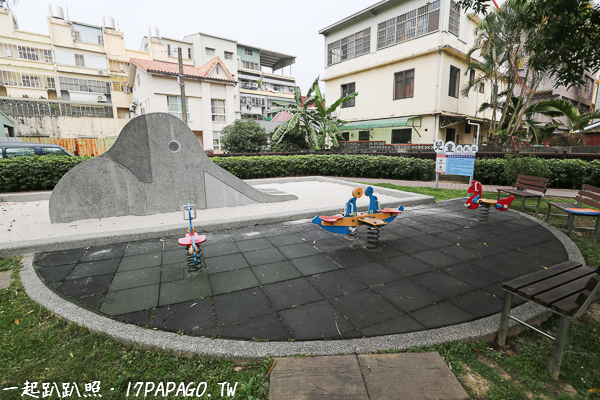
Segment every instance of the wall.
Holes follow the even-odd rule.
[[[118,135],[115,124],[115,119],[111,118],[89,118],[83,117],[79,118],[63,117],[45,117],[13,117],[15,124],[15,131],[18,136],[46,136],[58,138],[95,137],[101,138],[114,137]]]

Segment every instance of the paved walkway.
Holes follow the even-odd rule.
[[[401,186],[416,187],[426,187],[435,188],[435,181],[431,182],[406,180],[384,179],[367,178],[345,177],[340,177],[337,179],[342,179],[350,181],[373,183],[388,183]],[[556,197],[575,198],[578,191],[569,189],[548,189],[545,196]],[[438,184],[438,188],[446,189],[465,190],[465,197],[469,185],[465,183],[460,183],[444,182],[440,181]],[[496,193],[498,189],[513,189],[509,186],[491,185],[483,185],[483,192],[489,192]]]
[[[463,199],[426,206],[410,207],[395,221],[381,229],[379,247],[373,251],[365,248],[366,231],[359,229],[358,239],[329,233],[307,220],[258,226],[207,233],[208,241],[202,246],[206,261],[206,272],[187,273],[186,252],[178,245],[175,237],[37,254],[35,260],[38,272],[48,285],[75,303],[119,320],[152,328],[201,336],[278,341],[359,338],[420,331],[454,325],[483,318],[500,312],[503,298],[502,282],[568,260],[567,253],[559,240],[547,229],[517,213],[491,210],[487,223],[476,222],[478,211],[466,210]]]

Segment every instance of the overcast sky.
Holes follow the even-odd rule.
[[[154,0],[140,1],[116,0],[91,1],[71,0],[49,1],[45,0],[18,0],[17,4],[11,7],[15,13],[21,30],[47,34],[48,3],[61,6],[69,20],[101,26],[103,15],[113,17],[118,23],[119,29],[124,32],[127,49],[139,50],[142,37],[148,35],[148,26],[158,27],[161,36],[183,40],[184,35],[199,32],[207,33],[235,40],[241,43],[296,56],[296,63],[291,66],[292,72],[304,94],[317,76],[324,77],[324,37],[318,31],[377,2],[379,0],[306,0],[300,1],[278,0],[208,0],[184,1],[180,0],[158,1]],[[289,67],[285,67],[284,74],[290,76]],[[321,83],[322,91],[325,85]]]

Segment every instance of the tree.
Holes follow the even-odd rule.
[[[299,87],[295,87],[294,94],[295,104],[277,104],[278,108],[272,112],[286,111],[293,115],[292,118],[277,127],[273,133],[271,140],[276,143],[280,143],[285,135],[296,130],[308,139],[311,148],[318,150],[324,148],[329,140],[336,148],[338,145],[337,137],[342,138],[342,134],[338,126],[346,121],[338,120],[331,115],[341,104],[355,98],[358,94],[358,92],[340,98],[329,107],[326,106],[326,103],[322,96],[319,86],[319,78],[318,76],[307,93],[305,102],[302,105],[301,92]],[[314,105],[315,109],[308,108]]]
[[[292,152],[300,150],[308,149],[310,148],[309,144],[306,139],[305,135],[301,133],[299,129],[294,130],[286,133],[277,143],[271,142],[270,150],[276,152]]]
[[[525,11],[518,16],[518,22],[524,29],[536,33],[528,39],[527,48],[529,55],[526,62],[531,69],[555,77],[559,85],[568,87],[575,86],[580,86],[584,84],[583,77],[586,70],[598,71],[600,65],[600,8],[589,0],[516,0],[513,2]],[[484,15],[488,12],[489,2],[485,0],[460,0],[456,5],[464,10],[471,8],[477,13]]]
[[[574,132],[583,130],[588,125],[595,119],[600,119],[600,110],[592,111],[581,114],[571,101],[564,99],[555,99],[534,104],[543,106],[545,110],[555,113],[555,116],[562,116],[566,117],[566,121],[553,120],[546,128],[567,127],[567,135],[566,133],[567,142],[573,142]]]
[[[253,120],[249,119],[245,119],[243,120],[237,120],[232,124],[226,127],[222,131],[222,136],[221,141],[223,150],[230,152],[240,153],[251,152],[257,152],[267,146],[268,138],[265,129]]]

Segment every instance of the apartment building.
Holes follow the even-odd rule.
[[[21,31],[10,9],[0,8],[0,110],[14,123],[16,136],[34,136],[63,138],[84,137],[102,138],[116,137],[130,117],[131,95],[128,91],[126,83],[128,75],[130,57],[149,59],[149,54],[126,49],[123,32],[118,31],[112,18],[104,16],[102,26],[66,20],[61,7],[50,5],[47,20],[48,35]]]
[[[487,87],[469,93],[468,98],[459,94],[467,79],[474,79],[477,75],[466,76],[467,66],[466,54],[474,43],[473,30],[480,21],[477,15],[457,9],[454,0],[384,0],[355,14],[349,16],[319,31],[324,37],[325,75],[323,79],[328,96],[336,97],[359,92],[357,97],[341,106],[338,118],[349,122],[341,127],[347,141],[381,140],[391,144],[430,144],[437,139],[464,144],[473,142],[476,128],[467,124],[468,120],[481,124],[481,137],[488,127],[482,123],[492,115],[477,113],[478,106],[489,98],[491,90]]]

